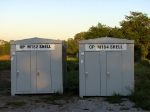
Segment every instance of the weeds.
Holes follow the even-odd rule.
[[[0,71],[5,70],[10,70],[11,66],[10,62],[11,64],[11,61],[9,60],[0,60]]]
[[[8,92],[2,92],[1,95],[6,96],[10,96],[11,95],[10,91]]]
[[[79,72],[77,71],[68,71],[67,76],[67,87],[75,87],[79,86]]]
[[[4,88],[10,88],[11,87],[11,83],[9,82],[7,82],[4,86]]]
[[[4,109],[9,107],[6,106],[2,106],[4,107],[0,107],[0,109]]]
[[[33,101],[36,103],[40,103],[42,101],[38,100]]]
[[[67,71],[78,71],[79,67],[79,63],[77,59],[76,61],[74,60],[67,60]]]
[[[67,87],[75,87],[79,86],[79,71],[78,73],[79,67],[79,63],[77,58],[74,57],[76,56],[67,56]]]
[[[52,95],[44,98],[43,99],[45,103],[50,103],[48,102],[53,101],[61,99],[63,97],[60,93],[56,93]]]
[[[135,103],[135,106],[133,107],[139,108],[139,107],[146,110],[150,110],[150,75],[149,60],[142,60],[144,61],[139,61],[135,63],[135,87],[133,92],[132,90],[132,93],[129,98],[129,99]]]
[[[123,101],[120,94],[116,94],[116,92],[113,96],[109,96],[105,98],[107,99],[104,101],[107,101],[112,104],[116,104],[115,103],[119,104],[123,102],[124,100]]]
[[[129,110],[131,108],[125,107],[121,107],[120,110]]]
[[[0,85],[0,91],[2,91],[7,88],[11,88],[11,83],[9,82],[5,83],[7,84]]]
[[[58,100],[62,99],[66,101],[66,103],[69,103],[69,101],[74,102],[73,97],[74,96],[78,93],[78,90],[74,89],[66,89],[64,93],[62,94],[58,93],[60,92],[55,93],[50,96],[42,98],[45,103],[52,104],[50,103],[54,104],[52,103]]]
[[[22,101],[20,102],[7,102],[6,105],[15,106],[23,106],[27,103]]]
[[[108,107],[107,110],[112,111],[113,111],[115,110],[110,107]]]
[[[52,100],[52,104],[55,105],[60,105],[61,106],[63,104],[53,101]]]

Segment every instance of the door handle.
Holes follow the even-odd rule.
[[[37,70],[37,75],[39,75],[39,70]]]
[[[108,74],[111,72],[107,71],[107,75]]]
[[[19,70],[17,70],[17,78],[19,74]]]
[[[86,78],[88,76],[88,72],[86,70],[85,74]]]
[[[111,77],[110,76],[110,72],[108,71],[107,71],[107,76]]]

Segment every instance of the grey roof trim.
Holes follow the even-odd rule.
[[[61,40],[55,40],[51,39],[39,38],[35,37],[33,38],[24,39],[22,40],[18,40],[10,42],[10,44],[38,44],[45,43],[58,44],[62,44],[63,41]]]
[[[91,43],[96,44],[97,42],[97,44],[101,43],[105,44],[103,43],[112,43],[110,44],[115,43],[134,43],[134,40],[123,39],[108,37],[101,37],[103,38],[98,38],[86,40],[83,40],[79,41],[79,44],[89,44],[87,43],[93,44]]]

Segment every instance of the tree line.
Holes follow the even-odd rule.
[[[66,42],[68,46],[67,51],[68,54],[75,54],[77,51],[78,53],[78,44],[80,40],[92,39],[96,38],[107,37],[105,36],[109,37],[120,38],[124,39],[135,40],[135,44],[134,48],[135,52],[135,61],[138,60],[142,60],[146,58],[149,58],[150,60],[150,19],[147,14],[143,14],[142,12],[132,12],[131,10],[130,15],[125,15],[125,19],[120,22],[120,26],[122,27],[111,27],[104,25],[100,23],[99,23],[95,26],[90,27],[88,31],[84,32],[80,32],[75,35],[74,38],[69,38]]]
[[[0,56],[5,55],[9,55],[10,53],[10,42],[4,41],[5,40],[0,40]]]
[[[66,41],[65,42],[67,45],[67,54],[72,55],[76,54],[78,51],[78,44],[80,40],[92,39],[96,38],[107,37],[121,38],[124,39],[135,40],[134,53],[135,51],[135,61],[138,60],[142,60],[146,58],[149,58],[150,60],[150,19],[147,14],[145,14],[141,12],[132,12],[131,10],[130,15],[125,15],[125,19],[120,22],[120,27],[110,27],[103,24],[99,23],[95,26],[91,26],[88,31],[82,32],[75,34],[74,38],[70,38]],[[5,55],[10,54],[10,42],[4,41],[5,40],[0,40],[0,55]]]

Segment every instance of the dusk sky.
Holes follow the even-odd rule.
[[[148,14],[148,17],[150,17],[150,0],[0,0],[0,40],[7,40],[5,41],[13,40],[17,40],[35,37],[54,39],[66,40],[69,38],[74,38],[75,34],[80,33],[78,32],[88,31],[88,30],[92,25],[95,26],[99,23],[104,24],[111,27],[116,27],[114,26],[120,27],[119,22],[125,19],[125,15],[130,15],[130,11],[136,11]]]

